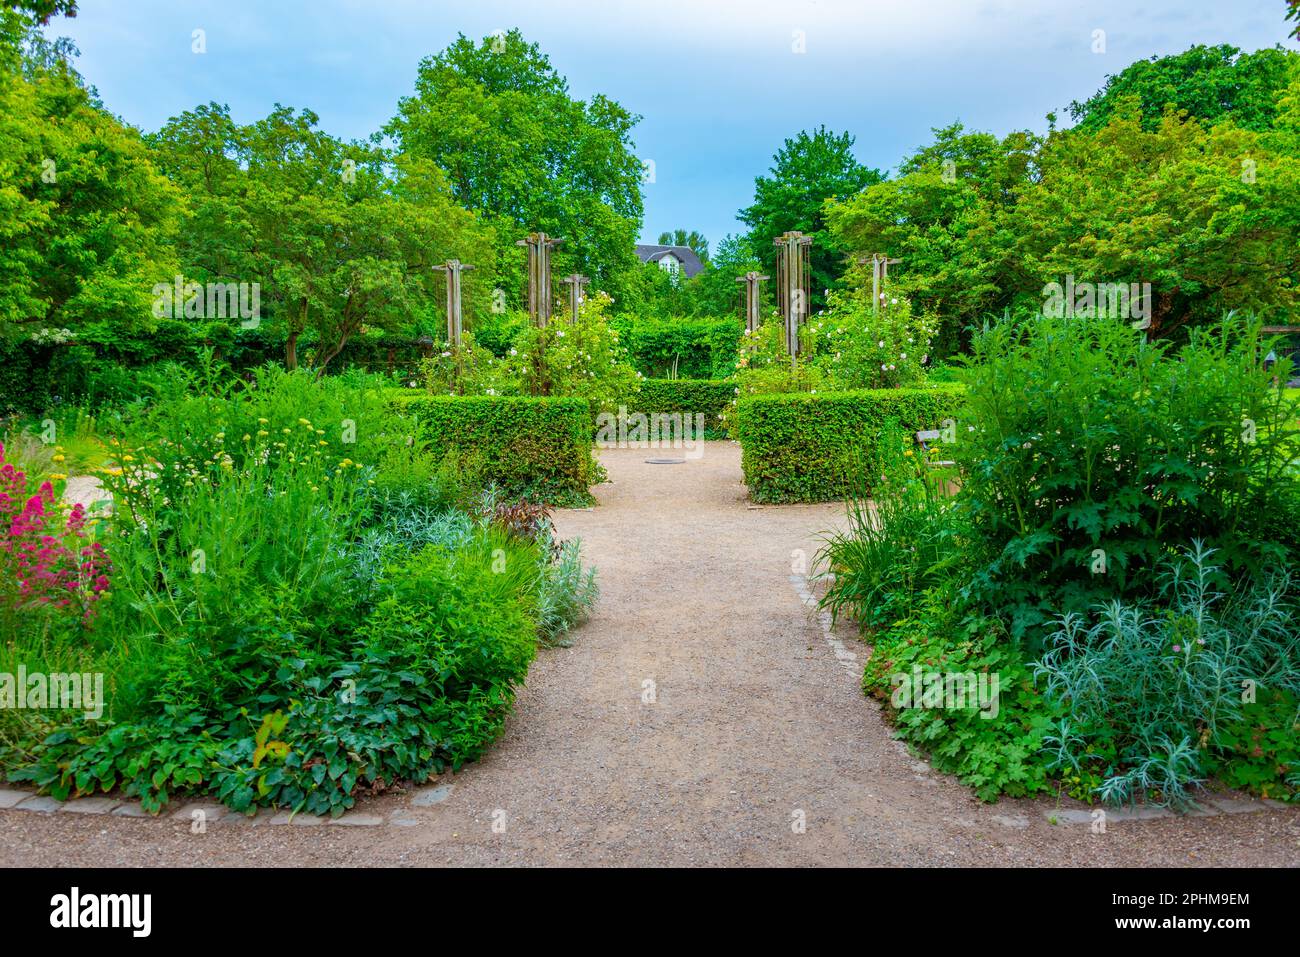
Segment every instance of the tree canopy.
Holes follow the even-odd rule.
[[[175,239],[185,200],[156,167],[140,135],[104,110],[75,73],[57,56],[46,62],[19,61],[14,43],[31,39],[30,22],[7,10],[4,15],[9,68],[0,70],[0,335],[29,335],[44,329],[81,329],[103,338],[149,326],[152,284],[175,271]]]
[[[243,127],[232,122],[227,107],[211,104],[174,118],[151,139],[166,170],[193,199],[192,217],[179,246],[193,276],[202,281],[258,281],[268,290],[269,320],[281,324],[286,337],[286,365],[296,367],[298,338],[310,329],[319,344],[313,363],[322,370],[355,334],[367,328],[395,331],[431,321],[438,300],[432,266],[448,258],[462,258],[481,267],[466,276],[467,306],[483,309],[494,274],[494,233],[472,213],[456,205],[444,174],[426,159],[393,155],[370,143],[345,143],[319,130],[315,113],[277,106],[268,117]]]
[[[514,30],[475,42],[461,35],[445,50],[420,62],[414,94],[403,98],[386,130],[409,156],[432,162],[446,172],[454,200],[496,227],[502,262],[514,264],[514,288],[522,286],[521,256],[514,243],[528,232],[538,229],[565,239],[554,258],[560,269],[576,268],[590,277],[595,287],[621,297],[629,274],[640,266],[633,252],[642,219],[642,162],[634,155],[631,132],[639,118],[600,93],[585,101],[572,98],[566,82],[536,45]]]
[[[1240,128],[1263,132],[1272,127],[1279,97],[1288,84],[1299,55],[1276,46],[1247,54],[1228,44],[1215,46],[1197,45],[1179,54],[1140,60],[1108,78],[1104,87],[1087,100],[1070,104],[1069,111],[1079,128],[1094,132],[1107,125],[1125,100],[1137,98],[1143,127],[1149,130],[1159,125],[1168,105],[1185,112],[1190,117],[1211,124],[1230,118]]]
[[[820,127],[812,133],[802,131],[792,139],[787,139],[776,153],[768,175],[761,175],[755,179],[755,196],[751,205],[739,211],[738,218],[750,227],[749,240],[754,251],[767,268],[774,268],[776,259],[773,241],[787,231],[796,230],[815,237],[811,255],[812,286],[810,298],[814,307],[822,304],[824,291],[835,286],[843,268],[843,257],[848,250],[826,231],[824,205],[827,201],[851,196],[882,178],[880,172],[862,165],[852,154],[854,137],[848,133],[834,134]]]

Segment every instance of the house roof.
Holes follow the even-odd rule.
[[[642,262],[652,262],[657,263],[666,255],[671,254],[681,262],[684,275],[688,279],[693,277],[703,270],[704,266],[696,252],[687,246],[667,245],[637,244],[635,248],[635,252]]]

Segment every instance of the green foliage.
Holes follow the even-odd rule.
[[[1054,130],[1044,139],[1024,131],[1000,139],[954,126],[935,130],[935,142],[902,163],[898,176],[829,205],[825,215],[835,240],[847,249],[883,249],[902,260],[889,274],[897,293],[945,320],[938,352],[946,355],[957,347],[960,330],[986,315],[1008,309],[1040,311],[1048,282],[1150,283],[1151,334],[1157,337],[1181,336],[1184,326],[1210,323],[1227,309],[1251,309],[1285,322],[1295,308],[1299,220],[1289,199],[1300,187],[1300,75],[1295,55],[1266,50],[1254,55],[1264,85],[1215,96],[1235,81],[1215,69],[1177,80],[1197,90],[1143,94],[1156,98],[1156,113],[1125,81],[1098,103],[1094,119],[1068,131]],[[1159,100],[1171,94],[1181,105],[1184,93],[1204,106],[1190,117],[1160,110]],[[1202,54],[1195,52],[1170,74],[1180,76]]]
[[[566,396],[583,398],[604,410],[613,410],[618,398],[635,394],[640,376],[629,361],[618,331],[604,316],[611,300],[601,292],[582,302],[575,322],[556,317],[542,329],[531,324],[522,328],[510,352],[495,363],[488,361],[493,387],[488,394],[519,394],[535,396]]]
[[[516,29],[476,43],[460,34],[445,50],[420,62],[413,94],[400,100],[398,113],[383,131],[397,140],[405,154],[432,162],[447,172],[453,198],[497,227],[498,258],[512,270],[509,288],[522,286],[522,256],[513,243],[531,230],[566,238],[555,254],[556,276],[576,269],[592,278],[594,287],[622,298],[625,275],[639,266],[633,251],[642,216],[642,163],[632,152],[631,130],[639,118],[599,93],[584,101],[571,97],[566,81],[535,44],[527,42]]]
[[[1300,697],[1281,689],[1259,689],[1257,700],[1241,705],[1241,717],[1220,722],[1213,752],[1203,754],[1206,770],[1229,786],[1251,790],[1266,798],[1293,802],[1300,798]]]
[[[1176,543],[1202,539],[1220,551],[1221,563],[1234,575],[1256,567],[1268,567],[1296,554],[1300,509],[1294,472],[1300,460],[1300,435],[1288,427],[1300,410],[1277,389],[1261,361],[1270,348],[1256,324],[1230,318],[1217,328],[1195,331],[1189,344],[1175,354],[1114,320],[1059,320],[1040,317],[1022,325],[1006,320],[988,326],[976,337],[965,377],[967,390],[952,453],[962,467],[961,499],[971,521],[973,571],[966,590],[986,608],[1006,616],[1014,636],[1038,641],[1049,620],[1060,611],[1082,612],[1102,600],[1150,596],[1154,571]]]
[[[797,230],[815,237],[811,252],[811,304],[814,309],[823,304],[823,291],[836,285],[840,269],[840,258],[849,250],[827,233],[823,206],[829,200],[851,196],[881,179],[880,173],[859,163],[851,152],[855,137],[847,133],[835,134],[821,126],[811,134],[803,130],[794,139],[787,139],[774,156],[769,175],[756,177],[753,204],[738,212],[738,218],[750,227],[749,244],[768,270],[774,269],[777,256],[772,242],[786,231]]]
[[[916,448],[913,436],[903,432],[891,421],[882,430],[874,464],[865,464],[850,474],[856,488],[849,501],[846,529],[832,533],[814,561],[819,571],[830,574],[830,585],[819,604],[835,618],[850,616],[864,629],[891,622],[914,613],[919,595],[944,582],[961,547],[959,516],[947,491],[946,471],[932,466],[927,455]],[[869,500],[865,492],[866,476],[880,477]]]
[[[938,589],[929,592],[916,613],[877,633],[863,677],[863,691],[884,701],[902,740],[927,753],[935,769],[954,775],[984,801],[993,801],[1000,795],[1031,796],[1049,789],[1048,763],[1041,751],[1056,712],[1034,687],[1029,665],[1020,650],[1007,641],[996,620],[963,613],[950,590]],[[996,707],[951,707],[955,702],[928,703],[899,693],[919,673],[924,681],[928,675],[984,677],[991,691],[993,676],[997,679]]]
[[[505,384],[498,366],[498,358],[485,348],[480,347],[475,336],[467,331],[462,334],[461,345],[457,347],[448,342],[434,340],[430,355],[420,361],[420,371],[425,389],[434,395],[517,394],[517,386],[513,383]]]
[[[1136,61],[1116,75],[1108,76],[1104,88],[1082,103],[1073,101],[1068,110],[1080,129],[1095,133],[1109,122],[1127,98],[1136,97],[1140,103],[1143,124],[1148,130],[1158,127],[1168,105],[1210,125],[1230,118],[1240,128],[1263,132],[1273,126],[1279,98],[1287,86],[1300,54],[1277,47],[1245,53],[1225,43],[1214,47],[1198,44],[1181,53]]]
[[[400,395],[392,400],[419,423],[419,435],[436,457],[452,455],[459,461],[473,458],[484,479],[498,484],[506,494],[531,494],[548,501],[589,501],[589,488],[598,478],[598,467],[592,456],[591,405],[580,398]]]
[[[1225,593],[1216,586],[1219,569],[1212,564],[1213,551],[1198,542],[1168,568],[1161,608],[1111,601],[1089,618],[1066,612],[1035,674],[1045,677],[1045,691],[1063,710],[1047,740],[1055,768],[1094,771],[1101,781],[1094,791],[1102,799],[1117,804],[1143,797],[1182,808],[1190,802],[1190,791],[1216,763],[1207,757],[1227,745],[1232,779],[1280,794],[1287,793],[1286,775],[1295,750],[1296,711],[1284,715],[1300,693],[1300,611],[1295,602],[1294,583],[1286,572],[1254,587]]]
[[[373,377],[350,375],[318,382],[310,374],[264,370],[250,387],[228,383],[215,365],[193,383],[194,393],[128,419],[129,440],[109,440],[118,465],[104,476],[114,501],[106,543],[113,561],[112,586],[91,626],[70,637],[41,629],[29,615],[0,653],[0,666],[88,671],[105,674],[108,711],[99,721],[57,715],[0,724],[0,762],[11,780],[30,782],[59,797],[120,789],[154,812],[181,794],[210,794],[240,813],[261,806],[337,816],[361,797],[479,757],[499,732],[538,642],[559,643],[597,598],[593,574],[581,566],[578,542],[557,543],[544,511],[528,503],[501,504],[463,486],[465,469],[453,461],[457,482],[410,435],[415,426],[388,405],[392,398]],[[576,400],[530,400],[549,407],[564,402],[589,456],[588,406]]]
[[[139,134],[110,115],[66,64],[56,58],[55,62],[0,65],[0,253],[0,339],[23,338],[46,331],[79,331],[90,328],[147,329],[151,326],[149,289],[159,274],[170,276],[175,270],[174,240],[183,203],[180,193],[160,174]]]
[[[543,552],[548,560],[541,577],[537,600],[537,610],[539,639],[546,645],[569,646],[572,642],[567,636],[573,627],[585,619],[598,600],[599,590],[595,580],[595,569],[583,569],[580,558],[580,546],[575,540],[560,542],[549,542]],[[553,531],[547,528],[547,540]]]
[[[481,314],[474,319],[472,334],[475,341],[498,358],[506,356],[523,328],[529,324],[527,313],[520,310],[504,309],[499,312],[490,312]]]
[[[902,261],[889,269],[889,296],[913,300],[919,311],[938,313],[946,322],[941,336],[943,355],[955,350],[959,329],[992,311],[1004,308],[1022,284],[1015,271],[1015,244],[1024,227],[1007,220],[1021,192],[1029,186],[1040,141],[1033,133],[1013,132],[1001,140],[990,134],[968,131],[958,123],[933,130],[934,143],[918,150],[900,164],[899,175],[827,204],[826,220],[834,240],[845,249],[885,251]]]
[[[753,337],[747,334],[741,344],[737,376],[742,396],[771,390],[772,376],[779,370],[789,375],[789,391],[815,388],[824,390],[878,389],[917,385],[925,380],[925,369],[935,331],[931,317],[914,314],[908,301],[890,297],[883,312],[874,311],[869,298],[860,288],[852,292],[831,291],[826,310],[810,318],[800,331],[800,369],[792,370],[781,321],[769,318]]]
[[[760,502],[819,501],[843,497],[876,486],[876,478],[861,475],[861,462],[875,462],[884,427],[892,420],[909,432],[939,428],[944,419],[955,417],[963,399],[959,388],[935,387],[796,394],[762,394],[741,398],[738,404],[736,436],[742,444],[742,467],[751,498]]]
[[[704,415],[704,439],[726,438],[724,415],[735,400],[735,382],[730,380],[687,379],[643,379],[638,394],[619,401],[632,413],[641,412],[647,415],[661,414]]]
[[[707,238],[697,231],[678,228],[670,232],[664,232],[659,235],[657,243],[661,245],[672,245],[688,247],[697,254],[703,264],[709,262],[709,244]]]
[[[456,257],[480,267],[465,275],[465,300],[472,309],[487,303],[495,273],[493,232],[455,202],[446,176],[427,159],[393,154],[367,143],[344,143],[317,128],[317,114],[278,107],[265,119],[243,127],[233,123],[227,107],[210,104],[174,118],[150,140],[169,176],[193,198],[193,212],[179,243],[187,278],[200,282],[256,282],[266,291],[267,322],[286,337],[285,365],[297,367],[299,338],[308,332],[316,343],[310,363],[324,370],[351,339],[369,329],[412,331],[412,324],[438,327],[433,305],[440,300],[431,266]],[[201,314],[209,324],[230,326],[235,323]],[[171,274],[154,280],[171,285]]]
[[[1014,212],[1019,234],[1016,261],[1021,274],[1037,281],[1019,281],[1024,301],[1037,308],[1043,304],[1042,282],[1061,282],[1066,274],[1096,282],[1150,282],[1150,335],[1167,338],[1187,325],[1212,323],[1224,310],[1243,309],[1284,321],[1295,312],[1300,219],[1290,198],[1300,191],[1300,120],[1294,105],[1278,132],[1256,133],[1226,121],[1210,126],[1167,113],[1153,129],[1146,129],[1132,99],[1096,135],[1073,131],[1050,136],[1038,156],[1039,178],[1032,189],[1025,190]],[[1300,93],[1299,69],[1287,94],[1293,104]]]
[[[737,343],[744,326],[739,318],[662,318],[621,316],[613,321],[636,369],[647,377],[701,379],[726,377],[732,374]]]

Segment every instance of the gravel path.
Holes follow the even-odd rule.
[[[663,452],[603,451],[612,482],[597,489],[599,508],[559,512],[556,521],[564,537],[582,537],[585,555],[599,570],[603,601],[572,647],[541,652],[502,739],[485,760],[439,782],[443,790],[378,798],[358,810],[393,822],[380,826],[279,826],[221,821],[194,835],[186,821],[0,811],[0,865],[74,863],[82,864],[373,865],[393,864],[650,865],[1294,865],[1300,862],[1300,810],[1278,809],[1204,817],[1112,821],[1104,834],[1094,834],[1074,801],[1060,805],[1085,821],[1050,823],[1053,801],[1008,801],[986,806],[906,752],[858,688],[864,647],[846,630],[830,635],[801,599],[794,552],[815,553],[822,532],[843,520],[841,505],[751,507],[744,498],[737,445],[714,441],[700,458],[678,466],[645,463]]]

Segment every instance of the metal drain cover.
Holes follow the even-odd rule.
[[[669,465],[684,464],[686,459],[660,458],[653,458],[645,460],[646,464]]]

